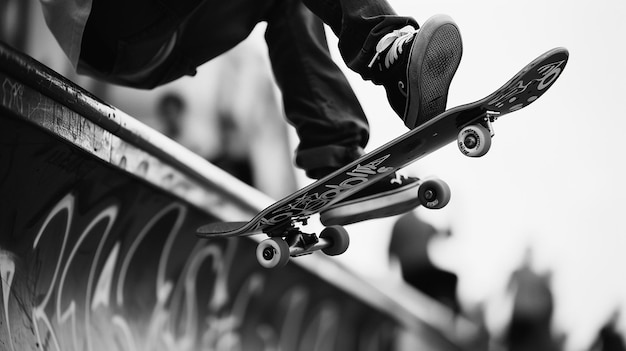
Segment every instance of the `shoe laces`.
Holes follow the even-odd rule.
[[[389,49],[385,55],[384,64],[387,69],[396,61],[403,51],[404,44],[411,41],[418,30],[411,26],[410,24],[400,29],[395,30],[387,34],[380,39],[376,46],[376,52],[368,67],[371,68],[379,57],[385,50]]]

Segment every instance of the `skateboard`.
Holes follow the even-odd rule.
[[[325,226],[319,235],[302,232],[301,227],[307,224],[309,218],[394,172],[451,143],[456,142],[461,152],[468,157],[481,157],[489,151],[494,133],[493,124],[499,118],[507,114],[521,109],[535,101],[548,90],[561,74],[570,55],[565,48],[556,48],[546,52],[528,64],[503,86],[484,98],[471,103],[451,108],[425,123],[370,152],[346,166],[276,202],[260,212],[248,222],[228,222],[210,223],[199,228],[197,235],[203,238],[222,238],[265,233],[270,237],[259,243],[256,252],[257,259],[263,267],[272,268],[286,264],[290,258],[320,250],[328,255],[337,255],[343,253],[349,245],[349,235],[342,226],[334,225]],[[420,180],[416,194],[419,204],[427,208],[436,209],[444,207],[450,199],[450,189],[444,181],[437,179]],[[324,225],[323,214],[321,220]]]

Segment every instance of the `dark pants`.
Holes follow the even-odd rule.
[[[296,129],[300,140],[295,163],[313,177],[318,177],[330,170],[340,167],[361,155],[369,137],[368,123],[360,105],[344,75],[331,59],[327,45],[322,21],[330,26],[339,39],[339,49],[346,64],[365,79],[369,79],[367,65],[373,56],[378,39],[391,30],[410,24],[417,25],[413,19],[396,16],[385,0],[305,0],[304,5],[298,0],[134,0],[94,0],[91,14],[84,33],[79,69],[98,78],[114,83],[140,88],[152,88],[174,80],[184,75],[194,75],[197,67],[230,49],[246,38],[259,22],[266,21],[268,25],[265,36],[275,77],[282,92],[287,119]],[[147,65],[154,56],[175,34],[176,39],[172,53],[147,76],[137,77],[134,73]]]

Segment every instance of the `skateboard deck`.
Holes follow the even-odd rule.
[[[489,150],[493,133],[492,123],[502,116],[521,109],[535,101],[547,91],[560,75],[567,62],[569,55],[565,48],[556,48],[546,52],[528,64],[503,86],[484,98],[471,103],[451,108],[425,123],[361,157],[348,165],[276,202],[260,212],[248,222],[210,223],[199,228],[197,235],[204,238],[230,237],[264,233],[271,237],[267,243],[262,242],[257,250],[258,262],[268,267],[284,264],[289,257],[320,250],[328,254],[342,253],[347,247],[347,234],[343,228],[334,226],[319,235],[301,233],[293,224],[305,223],[309,217],[322,211],[379,180],[452,142],[457,142],[460,150],[468,156],[481,156]],[[423,207],[439,208],[448,201],[443,198],[433,197],[433,191],[445,192],[440,183],[424,181],[418,187],[418,196]]]

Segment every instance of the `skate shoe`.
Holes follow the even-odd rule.
[[[461,36],[457,26],[449,16],[443,15],[437,15],[430,18],[418,29],[409,25],[389,33],[380,39],[376,47],[376,52],[369,65],[374,83],[385,87],[389,102],[394,111],[401,117],[408,128],[412,129],[426,122],[446,110],[447,96],[451,81],[458,67],[462,54],[462,45]]]

